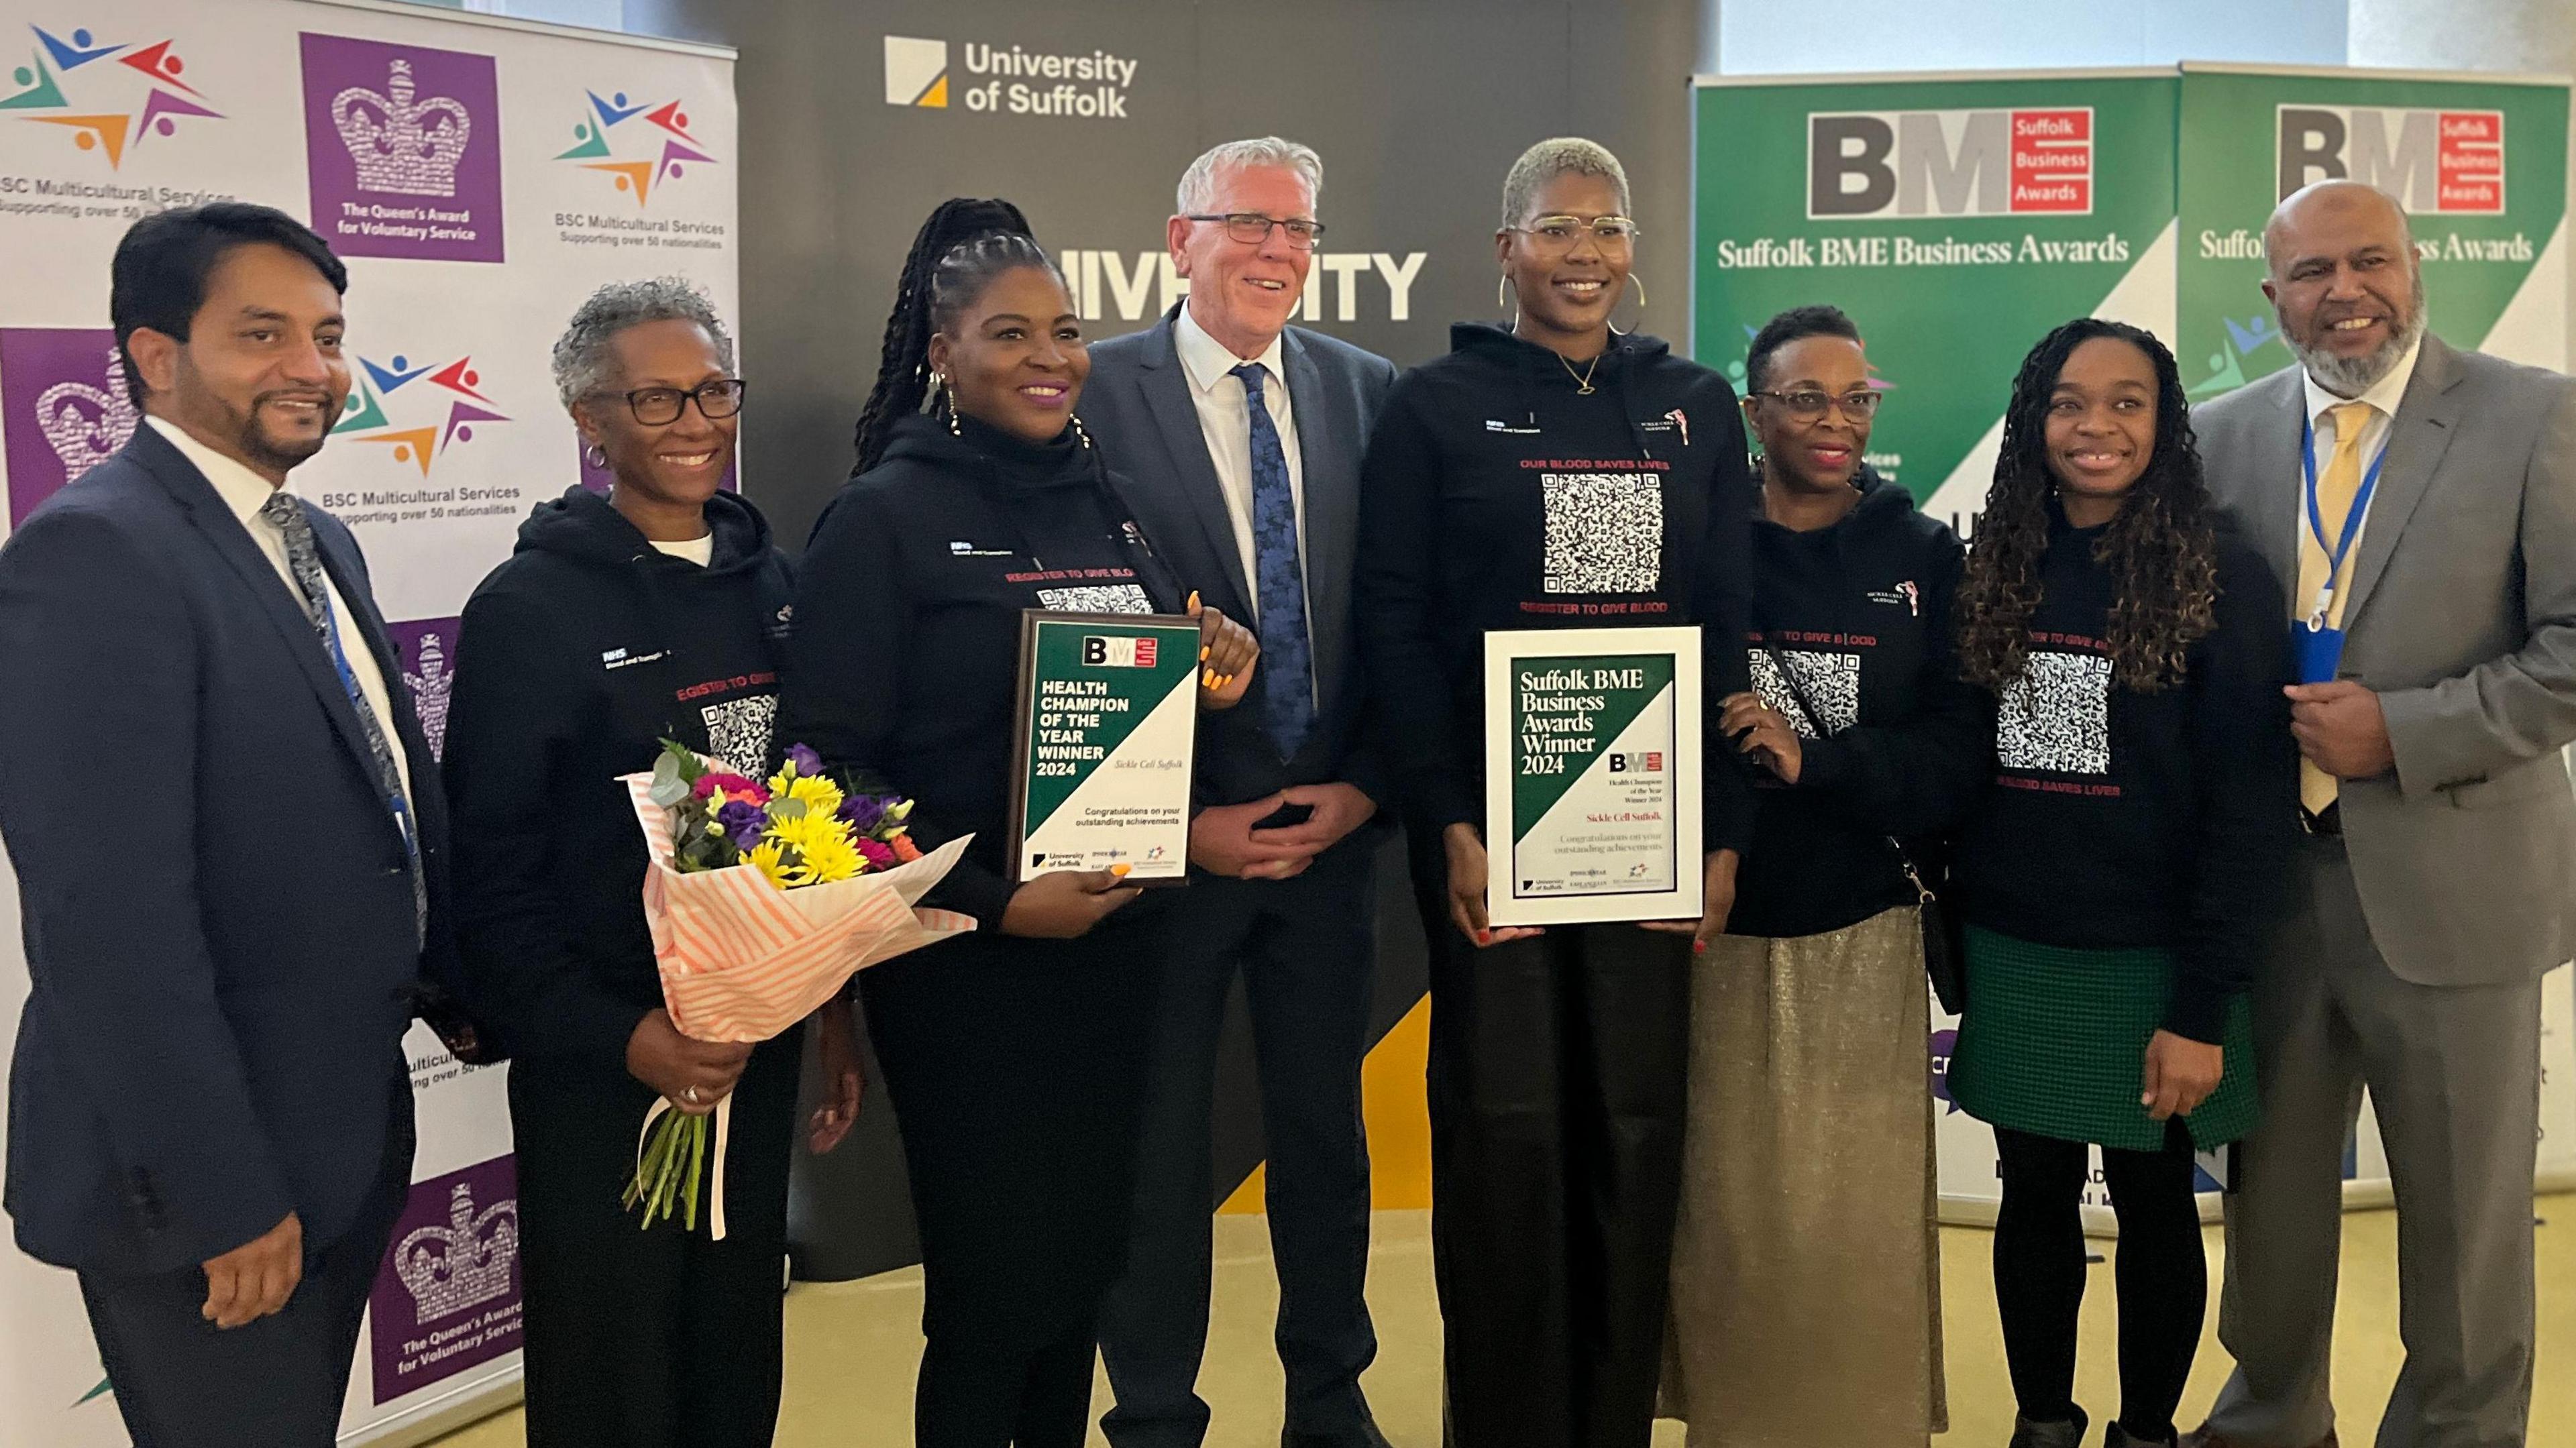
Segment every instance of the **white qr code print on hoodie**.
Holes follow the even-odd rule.
[[[2023,674],[2006,687],[2000,698],[1997,743],[1999,763],[2006,769],[2106,776],[2110,771],[2108,703],[2113,661],[2105,655],[2034,651],[2028,653]]]
[[[1548,593],[1652,593],[1659,587],[1663,523],[1663,492],[1657,479],[1642,473],[1542,473],[1541,480],[1545,514],[1544,587]]]

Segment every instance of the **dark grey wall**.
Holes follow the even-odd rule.
[[[1638,269],[1651,301],[1642,324],[1680,343],[1687,311],[1688,75],[1700,48],[1700,0],[1316,0],[1291,8],[1157,0],[1070,0],[1045,8],[999,0],[625,0],[628,29],[738,48],[745,369],[756,385],[744,443],[745,486],[792,548],[848,472],[853,422],[874,377],[897,270],[928,209],[952,195],[1002,195],[1020,204],[1051,251],[1113,253],[1117,266],[1069,257],[1095,339],[1136,329],[1162,310],[1162,287],[1151,284],[1123,311],[1110,275],[1129,280],[1159,252],[1179,172],[1211,143],[1276,133],[1316,146],[1325,162],[1322,312],[1302,321],[1409,364],[1444,352],[1451,320],[1498,318],[1493,242],[1504,171],[1526,145],[1552,134],[1590,135],[1623,158],[1644,235]],[[793,1231],[800,1275],[843,1279],[915,1260],[897,1140],[882,1091],[874,1091],[853,1140],[831,1159],[800,1161]],[[965,105],[968,44],[1087,54],[1101,49],[1139,63],[1121,120],[981,113]],[[1426,988],[1421,939],[1392,849],[1384,877],[1377,1031],[1390,1027]],[[1238,1184],[1262,1153],[1240,1002],[1222,1062],[1217,1129],[1219,1195]],[[937,110],[885,102],[885,35],[948,41],[949,106]],[[1330,262],[1339,253],[1384,254],[1396,270],[1421,252],[1402,318],[1379,267]]]

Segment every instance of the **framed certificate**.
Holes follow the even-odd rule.
[[[1698,918],[1702,910],[1702,631],[1696,627],[1488,631],[1484,655],[1486,837],[1489,859],[1488,918],[1496,926]]]
[[[1129,884],[1185,883],[1197,713],[1200,625],[1185,616],[1026,611],[1021,630],[1010,821],[1013,880],[1023,882],[1049,872],[1130,866]]]

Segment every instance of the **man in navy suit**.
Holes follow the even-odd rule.
[[[111,312],[130,390],[146,417],[127,447],[36,509],[0,550],[0,831],[16,870],[32,990],[19,1025],[11,1082],[6,1204],[24,1251],[75,1271],[120,1410],[138,1446],[321,1448],[333,1441],[366,1296],[408,1189],[414,1134],[403,1039],[444,894],[442,797],[355,543],[345,526],[282,487],[337,422],[351,382],[342,347],[345,269],[312,231],[267,207],[222,203],[152,215],[128,230],[114,258]]]
[[[1184,173],[1166,239],[1191,294],[1149,331],[1095,345],[1082,410],[1108,465],[1135,483],[1138,518],[1179,576],[1211,605],[1256,625],[1263,657],[1247,707],[1206,718],[1199,745],[1191,875],[1167,960],[1142,1141],[1129,1274],[1110,1297],[1101,1343],[1118,1402],[1102,1424],[1114,1448],[1198,1448],[1211,1414],[1194,1389],[1207,1335],[1212,1252],[1212,1097],[1219,1033],[1231,981],[1241,972],[1250,1002],[1267,1145],[1267,1205],[1281,1301],[1276,1333],[1287,1389],[1284,1442],[1292,1448],[1384,1448],[1357,1381],[1377,1348],[1363,1295],[1371,1202],[1359,1093],[1372,1001],[1374,865],[1382,841],[1365,754],[1356,747],[1350,601],[1360,456],[1396,368],[1377,355],[1287,324],[1313,261],[1321,164],[1312,149],[1273,137],[1216,146]]]

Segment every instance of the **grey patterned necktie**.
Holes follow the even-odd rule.
[[[260,506],[259,514],[282,533],[289,567],[308,618],[335,667],[359,724],[376,771],[377,783],[406,846],[406,864],[414,901],[416,933],[425,939],[426,905],[425,881],[402,776],[383,727],[349,663],[331,605],[325,573],[319,560],[313,529],[300,498],[279,489]]]

